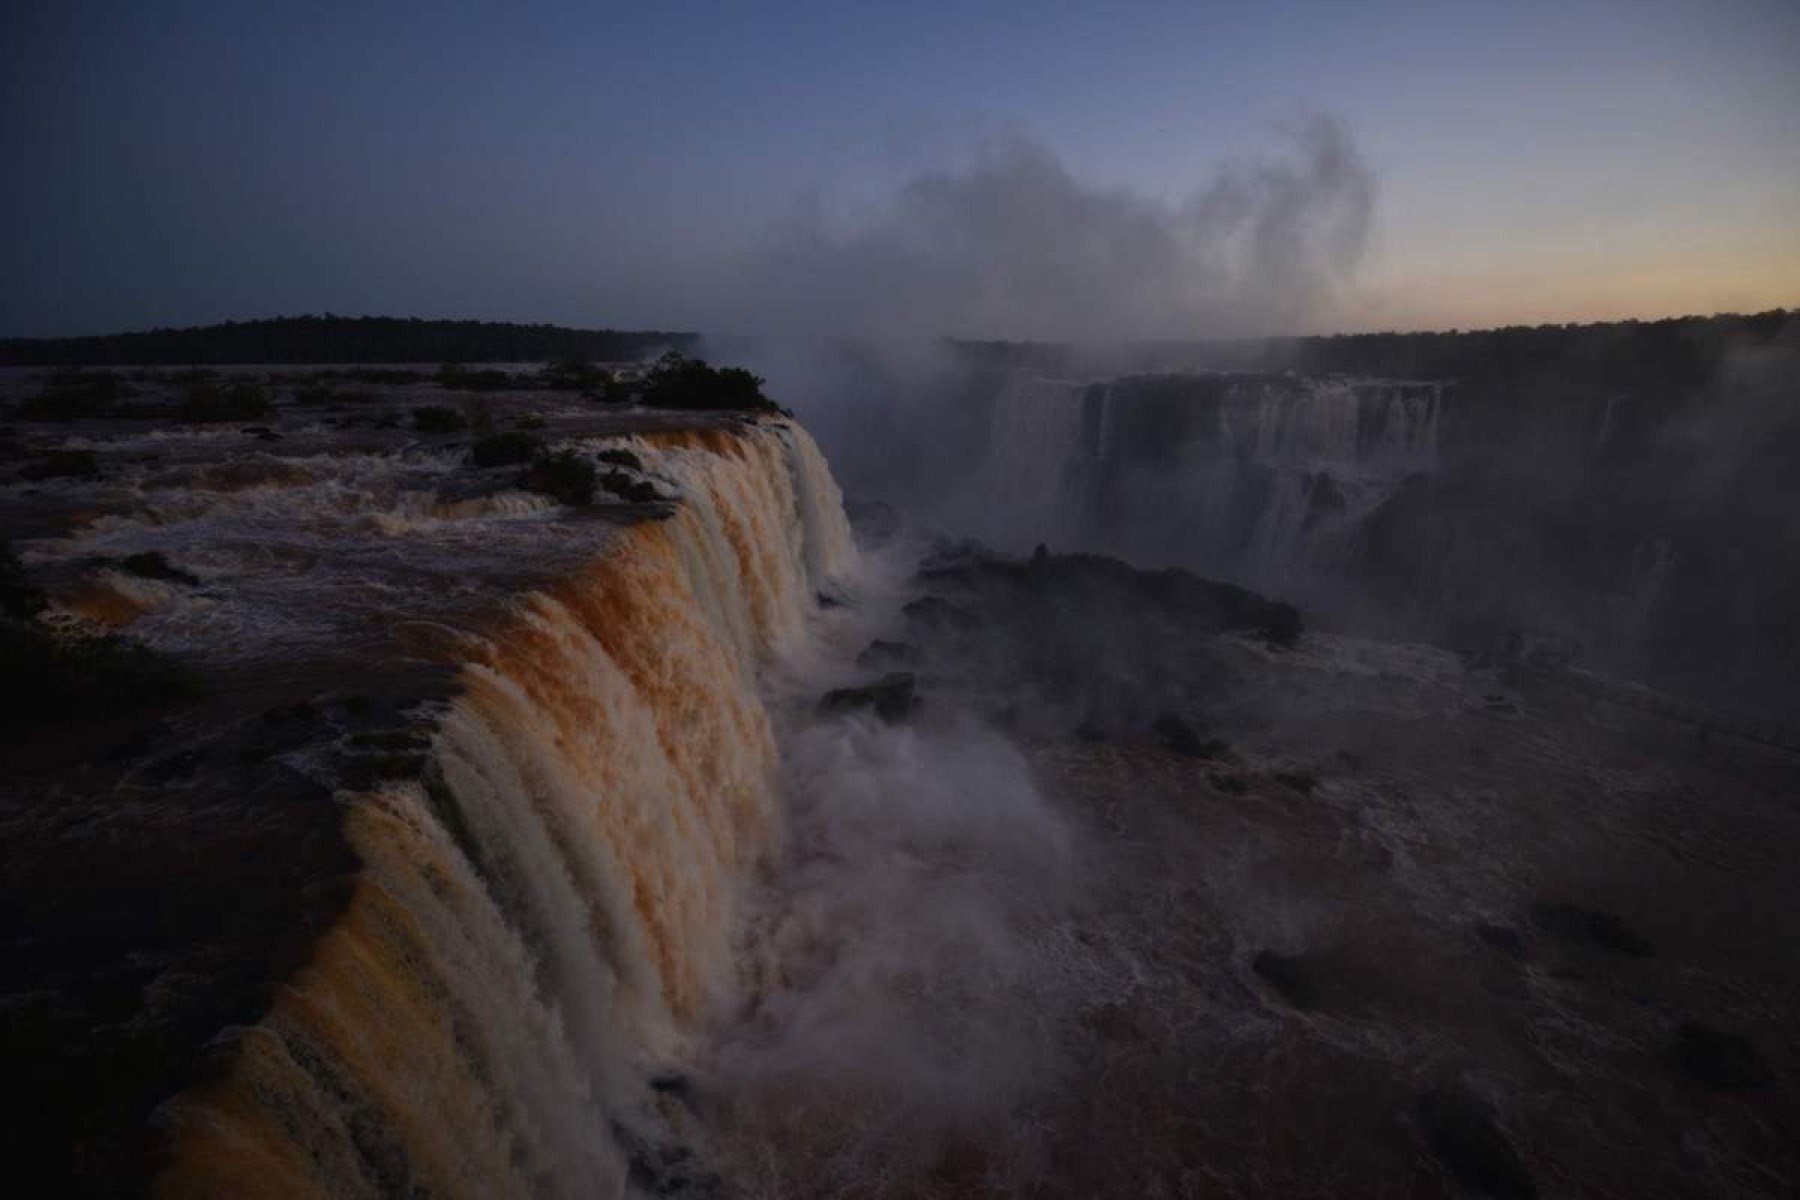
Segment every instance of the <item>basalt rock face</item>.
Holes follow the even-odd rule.
[[[904,609],[912,639],[923,653],[924,670],[966,673],[997,689],[996,714],[1005,720],[1016,709],[1060,731],[1084,730],[1087,736],[1139,735],[1160,721],[1182,723],[1183,713],[1202,725],[1210,694],[1229,678],[1216,659],[1215,641],[1223,635],[1247,636],[1278,650],[1295,645],[1303,626],[1296,608],[1231,584],[1205,580],[1179,568],[1144,570],[1102,555],[1050,553],[1044,546],[1024,560],[963,545],[947,549],[922,563],[915,581],[927,594]],[[1217,755],[1215,742],[1194,735],[1190,752]],[[1006,694],[1022,685],[1033,698],[1021,706]]]

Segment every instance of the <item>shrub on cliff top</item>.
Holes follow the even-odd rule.
[[[592,363],[578,359],[565,359],[546,364],[538,378],[540,386],[547,390],[587,391],[603,387],[610,375]]]
[[[562,504],[584,506],[592,503],[597,481],[597,474],[594,466],[572,450],[564,450],[555,454],[541,456],[532,463],[521,479],[521,485],[527,490],[550,496]]]
[[[648,406],[688,410],[738,410],[778,412],[780,408],[761,392],[762,379],[741,368],[712,368],[704,360],[687,358],[674,350],[663,356],[643,381],[638,396],[640,402]]]

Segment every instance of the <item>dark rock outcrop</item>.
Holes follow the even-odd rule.
[[[1422,1094],[1415,1105],[1415,1117],[1430,1150],[1467,1190],[1499,1200],[1529,1200],[1538,1194],[1535,1182],[1512,1143],[1498,1125],[1488,1104],[1460,1088],[1439,1088]]]
[[[654,503],[664,500],[653,484],[646,480],[637,479],[622,471],[613,470],[600,477],[599,486],[604,490],[630,503]]]
[[[1532,905],[1530,913],[1533,925],[1548,935],[1566,943],[1629,957],[1644,958],[1655,956],[1655,945],[1615,915],[1587,909],[1565,902],[1540,902]]]
[[[894,667],[915,666],[922,662],[924,657],[918,648],[908,643],[877,639],[871,642],[857,657],[856,665],[864,669],[884,669]]]
[[[831,690],[820,700],[820,711],[828,713],[868,710],[890,724],[905,720],[921,702],[915,693],[916,679],[912,673],[896,672],[867,685]]]
[[[1753,1043],[1746,1037],[1714,1028],[1699,1022],[1687,1021],[1678,1026],[1672,1050],[1675,1063],[1685,1077],[1714,1089],[1724,1091],[1748,1091],[1766,1087],[1774,1081],[1774,1076]]]
[[[153,551],[128,556],[119,562],[119,566],[128,573],[143,578],[192,586],[198,586],[201,581],[196,575],[172,565],[162,553]]]
[[[1475,926],[1475,933],[1480,940],[1488,946],[1513,959],[1523,959],[1527,953],[1523,938],[1517,931],[1509,927],[1492,923],[1483,922]]]
[[[1284,955],[1266,949],[1259,952],[1252,962],[1252,970],[1262,978],[1294,1009],[1304,1012],[1315,1011],[1321,1004],[1321,988],[1304,955]]]

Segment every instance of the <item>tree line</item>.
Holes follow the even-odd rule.
[[[64,338],[0,339],[0,366],[72,366],[442,362],[469,363],[569,361],[600,362],[636,361],[663,349],[691,350],[698,342],[696,333],[667,331],[585,330],[538,324],[375,317],[343,317],[326,314],[226,323],[208,326]]]

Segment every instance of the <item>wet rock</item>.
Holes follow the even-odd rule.
[[[1310,795],[1319,782],[1316,776],[1306,772],[1296,771],[1279,771],[1270,773],[1270,779],[1304,795]]]
[[[1190,631],[1221,632],[1234,629],[1254,633],[1276,646],[1292,646],[1302,630],[1301,617],[1294,607],[1229,584],[1202,579],[1182,569],[1139,570],[1118,559],[1092,554],[1052,554],[1045,547],[1024,562],[991,555],[977,546],[938,555],[921,569],[920,578],[926,582],[976,589],[1001,596],[1011,591],[1010,603],[1020,603],[1022,597],[1085,597],[1106,596],[1179,621]]]
[[[1215,789],[1228,794],[1238,796],[1246,795],[1249,790],[1249,782],[1239,775],[1217,772],[1208,775],[1208,783]]]
[[[928,627],[969,631],[979,627],[981,621],[974,613],[939,596],[929,595],[907,604],[901,611],[906,620]]]
[[[1567,943],[1597,949],[1624,956],[1644,958],[1655,956],[1655,946],[1616,915],[1587,909],[1565,902],[1539,902],[1532,905],[1530,913],[1533,925],[1550,936]]]
[[[642,460],[632,450],[615,447],[598,451],[594,456],[596,460],[609,465],[628,468],[635,471],[643,471]]]
[[[1311,529],[1326,520],[1343,515],[1348,509],[1348,499],[1342,487],[1329,473],[1322,471],[1312,476],[1307,492],[1307,508],[1304,520],[1306,529]]]
[[[192,586],[198,586],[201,581],[195,574],[173,566],[161,552],[146,552],[129,556],[121,560],[118,565],[129,574],[143,578]]]
[[[1252,963],[1252,969],[1272,987],[1291,1007],[1303,1012],[1315,1011],[1320,1005],[1322,988],[1313,970],[1303,955],[1288,956],[1266,949],[1258,953]]]
[[[161,786],[192,778],[207,759],[207,750],[203,747],[192,747],[164,755],[142,768],[140,779],[144,784]]]
[[[1229,751],[1229,743],[1219,739],[1205,739],[1187,722],[1175,714],[1165,712],[1158,717],[1151,727],[1151,732],[1156,735],[1164,747],[1175,753],[1208,760],[1214,760],[1224,757]]]
[[[1497,1124],[1487,1103],[1459,1088],[1441,1088],[1423,1093],[1415,1105],[1415,1117],[1431,1151],[1466,1189],[1499,1200],[1521,1200],[1538,1196],[1536,1184],[1513,1145]]]
[[[630,503],[652,503],[664,500],[652,483],[645,480],[636,479],[622,471],[612,470],[600,477],[599,484],[602,489]]]
[[[1502,999],[1512,1001],[1527,1001],[1532,996],[1521,971],[1508,974],[1488,974],[1481,977],[1480,985],[1485,992]]]
[[[33,620],[46,606],[47,602],[41,590],[33,583],[9,542],[0,539],[0,615],[23,621]]]
[[[1515,930],[1509,927],[1492,923],[1484,922],[1476,925],[1475,933],[1486,945],[1514,959],[1524,959],[1526,952],[1525,944],[1521,935]]]
[[[884,721],[895,723],[905,720],[921,702],[915,694],[916,678],[912,673],[899,672],[888,674],[876,682],[862,686],[836,689],[827,693],[820,701],[819,710],[826,713],[871,710]]]
[[[892,537],[900,530],[903,522],[898,510],[883,502],[846,500],[844,506],[847,518],[858,534],[872,542],[879,542]]]
[[[98,479],[102,472],[97,458],[93,451],[82,449],[59,449],[51,451],[20,469],[19,478],[30,481],[41,481],[57,479]]]
[[[916,666],[922,661],[923,656],[917,648],[907,643],[876,639],[869,644],[857,657],[856,665],[865,669],[879,669],[897,666]]]
[[[710,1197],[722,1194],[723,1179],[715,1172],[703,1168],[690,1147],[676,1143],[658,1144],[615,1123],[613,1128],[614,1136],[626,1158],[629,1181],[634,1194],[657,1196]]]
[[[1673,1047],[1673,1057],[1682,1074],[1690,1079],[1717,1090],[1732,1091],[1755,1090],[1773,1084],[1774,1076],[1752,1042],[1746,1037],[1714,1028],[1698,1022],[1689,1021],[1681,1024],[1677,1030]]]
[[[1127,1006],[1119,1003],[1106,1003],[1081,1013],[1081,1025],[1102,1042],[1115,1043],[1138,1043],[1146,1040],[1146,1035]]]
[[[1166,748],[1178,753],[1197,754],[1202,743],[1199,734],[1186,722],[1172,713],[1163,713],[1152,723],[1151,730],[1161,741]]]

